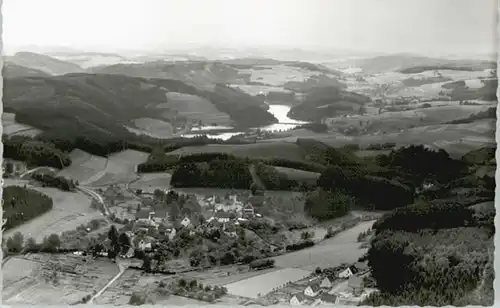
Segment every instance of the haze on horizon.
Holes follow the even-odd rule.
[[[190,44],[237,48],[242,47],[284,47],[310,49],[354,50],[359,51],[468,54],[493,53],[496,49],[496,0],[262,0],[71,0],[3,0],[3,37],[5,50],[25,45],[52,46],[64,46],[104,51],[129,50],[146,50],[159,51],[168,49],[185,48]]]

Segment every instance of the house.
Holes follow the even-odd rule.
[[[248,203],[243,209],[242,212],[243,217],[254,217],[255,213],[255,210],[252,204]]]
[[[348,280],[348,289],[354,293],[360,293],[363,289],[363,279],[358,276],[350,276]]]
[[[314,283],[307,286],[304,291],[304,295],[308,296],[309,297],[313,297],[317,296],[320,292],[321,291],[320,286],[318,283]]]
[[[152,219],[157,223],[165,222],[168,221],[169,218],[169,214],[167,210],[165,209],[157,209],[152,212]]]
[[[191,225],[191,221],[190,220],[186,215],[183,220],[179,223],[184,227],[187,227]]]
[[[290,304],[293,305],[302,305],[306,300],[305,296],[301,293],[295,293],[290,300]]]
[[[326,277],[321,281],[320,285],[320,288],[325,289],[331,289],[332,287],[332,281],[327,277]]]
[[[216,220],[220,223],[226,223],[230,221],[231,219],[231,213],[225,212],[219,211],[221,212],[216,212],[214,216],[215,216]]]
[[[340,278],[348,278],[352,276],[353,276],[353,272],[352,272],[350,267],[347,268],[339,273],[338,276]]]

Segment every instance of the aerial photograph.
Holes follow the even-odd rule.
[[[335,306],[493,306],[497,90],[496,0],[13,0],[2,1],[3,40],[3,85],[2,301],[4,305],[120,305]]]

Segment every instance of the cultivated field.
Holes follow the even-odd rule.
[[[9,136],[18,135],[30,136],[33,137],[37,135],[42,132],[42,131],[33,127],[19,123],[15,121],[15,113],[5,113],[5,111],[2,115],[2,119],[3,133]]]
[[[298,268],[309,271],[313,271],[318,266],[322,268],[338,266],[343,263],[355,263],[366,251],[366,249],[360,249],[360,243],[357,242],[357,236],[371,227],[375,221],[362,222],[353,228],[345,230],[334,237],[323,241],[315,246],[298,251],[275,257],[276,267],[291,268]]]
[[[228,289],[228,293],[239,296],[251,298],[258,298],[272,291],[273,289],[284,286],[288,282],[293,282],[302,279],[310,274],[310,271],[293,268],[286,268],[256,276],[233,283],[224,286]]]
[[[287,142],[278,142],[268,143],[245,144],[241,145],[212,145],[184,147],[169,153],[177,156],[180,154],[186,155],[198,153],[211,153],[218,152],[229,153],[240,157],[263,158],[269,158],[278,157],[296,160],[301,160],[302,156],[299,145]]]
[[[32,237],[38,242],[42,241],[44,237],[48,236],[53,233],[60,234],[65,231],[73,230],[81,224],[85,224],[93,219],[102,218],[101,213],[90,208],[91,199],[84,194],[77,192],[65,192],[55,188],[51,188],[31,187],[34,189],[51,197],[53,201],[53,209],[46,213],[14,228],[8,230],[3,233],[3,237],[11,237],[15,232],[20,232],[24,235],[25,239]],[[15,185],[23,185],[19,184],[12,183]]]
[[[130,184],[129,187],[134,190],[138,189],[142,189],[143,192],[153,193],[155,189],[166,189],[170,187],[171,173],[162,172],[160,173],[149,173],[141,174],[139,178],[135,181]]]
[[[97,291],[106,285],[109,280],[119,272],[117,266],[107,260],[93,260],[89,258],[84,261],[84,257],[69,255],[55,255],[36,254],[28,255],[24,259],[19,257],[12,257],[3,265],[2,270],[4,279],[2,297],[3,303],[12,304],[72,304],[93,291]],[[50,278],[54,273],[56,277],[54,280]]]

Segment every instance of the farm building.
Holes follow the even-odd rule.
[[[340,272],[338,275],[339,278],[348,278],[354,275],[353,270],[352,272],[351,267],[348,267],[348,268]]]
[[[338,304],[338,298],[336,295],[325,293],[323,293],[317,300],[315,303],[316,305],[325,304]]]

